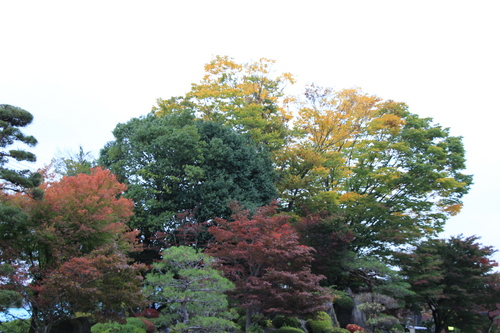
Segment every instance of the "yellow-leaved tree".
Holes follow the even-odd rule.
[[[196,116],[202,119],[226,124],[244,133],[249,133],[255,142],[272,151],[278,150],[282,148],[288,135],[288,123],[293,116],[282,107],[283,91],[286,85],[294,83],[293,76],[287,72],[275,77],[272,66],[275,61],[263,58],[257,61],[241,64],[226,56],[216,56],[212,61],[205,65],[205,75],[200,83],[192,84],[192,88],[185,96],[166,100],[159,99],[158,104],[153,111],[160,115],[171,113],[189,107],[196,109]]]
[[[289,211],[296,213],[326,211],[340,215],[354,234],[353,247],[355,251],[386,253],[391,245],[403,244],[420,237],[433,235],[441,231],[447,218],[460,210],[462,196],[467,193],[473,177],[461,173],[465,166],[464,149],[460,137],[449,136],[449,129],[433,124],[431,118],[422,118],[409,112],[407,105],[365,94],[360,89],[333,90],[312,85],[307,88],[303,97],[295,99],[294,104],[297,111],[294,133],[299,133],[279,155],[277,167],[280,173],[277,185],[283,205]]]

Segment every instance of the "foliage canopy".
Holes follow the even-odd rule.
[[[423,241],[410,253],[398,253],[398,263],[407,277],[416,295],[410,299],[413,303],[424,303],[432,313],[434,321],[434,331],[437,333],[450,326],[469,331],[480,329],[487,329],[490,324],[487,317],[480,313],[488,310],[495,309],[500,295],[500,274],[492,270],[498,264],[489,258],[495,251],[492,247],[479,245],[477,236],[465,237],[461,235],[445,240],[441,239],[434,239]]]
[[[190,222],[199,223],[218,217],[228,217],[230,213],[229,203],[236,200],[253,209],[268,203],[275,197],[276,191],[273,182],[273,168],[268,156],[259,152],[256,146],[248,136],[240,134],[218,123],[194,119],[191,110],[159,117],[152,114],[139,118],[135,118],[124,124],[119,124],[113,132],[116,140],[109,143],[101,152],[100,163],[108,168],[127,184],[128,188],[125,196],[135,201],[135,215],[132,220],[131,226],[140,230],[147,239],[158,232],[172,232],[181,224],[175,217],[177,213],[190,212]]]

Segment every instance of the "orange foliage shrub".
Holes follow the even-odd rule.
[[[347,330],[351,333],[353,333],[357,331],[362,332],[366,331],[361,327],[357,325],[353,324],[348,324],[346,327]]]

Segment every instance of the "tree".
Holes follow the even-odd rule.
[[[222,269],[228,278],[236,283],[236,289],[232,295],[246,311],[246,330],[250,328],[252,315],[258,312],[300,315],[310,314],[325,309],[326,305],[331,299],[320,286],[319,281],[325,277],[311,274],[310,269],[310,264],[312,260],[312,248],[299,244],[298,235],[288,222],[288,217],[284,215],[276,215],[276,204],[261,207],[251,219],[248,211],[234,206],[234,213],[231,220],[217,219],[214,224],[209,230],[214,236],[214,241],[206,251],[220,260]]]
[[[37,144],[37,140],[32,136],[26,135],[19,129],[28,125],[32,122],[33,118],[32,114],[25,110],[18,107],[5,104],[0,104],[0,147],[3,151],[0,151],[0,198],[0,244],[9,239],[16,237],[17,232],[25,230],[27,216],[19,209],[10,205],[5,199],[8,192],[16,191],[17,192],[23,191],[31,195],[36,198],[42,198],[43,192],[36,188],[41,182],[41,176],[37,173],[33,173],[28,170],[14,170],[5,166],[13,161],[19,162],[23,161],[32,162],[36,161],[36,156],[32,153],[19,148],[7,150],[4,150],[9,146],[19,143],[32,147]],[[0,312],[12,305],[20,303],[21,296],[12,285],[12,279],[16,280],[15,271],[12,265],[2,262],[0,265],[0,277],[3,283],[0,289]],[[3,246],[1,252],[6,252]]]
[[[401,307],[399,303],[393,298],[389,296],[377,293],[362,293],[355,296],[358,304],[357,309],[363,311],[367,318],[366,322],[371,328],[370,332],[383,331],[393,331],[390,329],[396,325],[401,326],[399,319],[384,312],[388,310]]]
[[[155,321],[163,326],[172,327],[183,332],[195,330],[199,332],[225,332],[229,329],[234,327],[234,323],[230,320],[231,316],[227,311],[228,307],[227,297],[224,293],[234,287],[230,281],[222,276],[220,272],[211,267],[215,259],[205,254],[197,252],[193,247],[180,246],[168,248],[162,252],[162,261],[153,264],[153,271],[146,276],[146,289],[152,302],[161,309],[161,316]]]
[[[366,123],[373,118],[373,114],[380,102],[380,98],[362,93],[358,90],[352,89],[335,92],[328,88],[323,88],[312,85],[305,90],[305,100],[298,98],[290,101],[290,107],[297,108],[297,116],[295,120],[295,136],[288,144],[278,157],[278,167],[280,171],[280,178],[278,184],[280,195],[288,211],[301,210],[305,205],[311,211],[332,210],[332,205],[337,204],[342,189],[342,180],[349,176],[351,165],[348,160],[349,154],[344,154],[345,150],[353,146],[366,127]]]
[[[24,236],[28,234],[28,216],[24,213],[18,207],[12,206],[6,198],[9,194],[2,192],[0,196],[0,258],[10,257],[19,254],[18,249],[14,249],[7,245],[18,240],[22,240]],[[23,297],[18,287],[27,281],[23,278],[23,274],[19,274],[19,263],[0,259],[0,312],[5,312],[8,308],[13,306],[18,307],[22,304]]]
[[[264,154],[260,154],[256,146],[249,137],[235,132],[221,124],[199,120],[195,120],[191,109],[159,117],[152,114],[139,118],[135,118],[124,124],[119,124],[113,132],[116,140],[110,143],[101,151],[100,164],[108,167],[129,186],[126,196],[134,200],[136,214],[132,221],[131,226],[139,229],[147,239],[158,232],[171,232],[180,226],[175,218],[176,214],[191,211],[190,222],[198,223],[218,217],[226,217],[230,215],[229,203],[234,200],[240,201],[252,208],[265,204],[275,197],[276,193],[273,183],[273,169],[270,159]]]
[[[137,232],[129,230],[126,223],[132,214],[133,202],[129,199],[118,197],[127,189],[107,170],[97,168],[92,170],[90,175],[82,174],[72,177],[64,177],[60,180],[43,186],[45,193],[43,200],[34,200],[30,196],[20,193],[4,197],[12,207],[19,208],[26,217],[24,224],[16,229],[22,234],[10,234],[1,240],[2,250],[0,257],[2,262],[19,268],[19,274],[24,271],[28,274],[24,282],[16,285],[30,305],[32,332],[41,332],[48,329],[59,320],[74,316],[81,311],[89,311],[98,317],[99,311],[121,308],[121,302],[126,299],[130,306],[139,305],[140,292],[138,288],[139,266],[129,266],[123,254],[137,250],[136,241]],[[135,282],[137,286],[133,293],[127,294],[123,291]],[[90,292],[84,296],[74,290],[85,290]],[[114,244],[111,252],[110,244]],[[110,281],[113,276],[117,277]]]
[[[30,189],[33,196],[39,197],[43,194],[39,191],[34,190],[41,182],[41,176],[37,173],[33,173],[28,170],[18,171],[3,167],[12,159],[19,162],[21,161],[36,162],[36,157],[33,153],[20,149],[12,149],[8,151],[0,151],[0,178],[8,183],[0,184],[0,190],[13,190],[18,191]],[[25,110],[18,107],[5,104],[0,104],[0,147],[3,149],[17,142],[26,144],[31,147],[36,146],[37,140],[32,136],[26,135],[18,128],[27,126],[32,122],[33,118],[32,114]]]
[[[324,210],[343,215],[344,220],[354,234],[351,248],[355,253],[370,252],[374,255],[386,255],[395,246],[417,240],[425,236],[431,236],[441,231],[446,220],[460,211],[463,195],[467,193],[472,182],[472,177],[461,172],[465,167],[464,151],[461,138],[449,136],[449,129],[433,124],[431,118],[421,118],[409,112],[405,104],[382,100],[375,96],[370,96],[354,89],[337,92],[330,89],[311,86],[306,90],[305,99],[296,101],[300,112],[295,122],[297,130],[303,134],[289,145],[280,156],[278,190],[287,210],[300,214],[304,207],[313,212]]]
[[[343,290],[350,285],[350,275],[351,263],[356,259],[356,255],[351,249],[350,244],[354,238],[354,234],[349,228],[341,215],[330,214],[325,211],[315,213],[311,213],[302,218],[294,225],[299,234],[301,244],[314,248],[312,255],[314,259],[311,264],[312,273],[326,276],[322,283],[323,286],[335,286],[339,289]]]
[[[272,75],[272,66],[275,61],[263,58],[257,61],[241,64],[226,56],[216,56],[212,61],[205,65],[205,75],[200,83],[192,85],[191,89],[184,98],[176,98],[167,100],[159,99],[158,104],[153,110],[156,114],[162,115],[169,114],[189,105],[196,110],[197,117],[207,121],[223,123],[241,133],[249,133],[255,142],[272,151],[281,149],[288,135],[287,122],[293,117],[280,104],[285,84],[293,84],[294,80],[291,74],[284,73],[276,77]]]
[[[61,156],[53,160],[52,163],[54,163],[55,172],[63,176],[76,176],[81,173],[90,174],[92,168],[96,167],[96,162],[91,152],[85,152],[82,146],[79,146],[79,151],[76,153],[72,152],[68,152],[65,156]]]
[[[399,253],[397,257],[398,263],[416,295],[410,301],[414,304],[425,305],[432,313],[434,324],[434,331],[438,333],[449,326],[453,326],[466,331],[470,331],[489,326],[489,319],[479,312],[495,309],[500,293],[500,275],[492,270],[498,264],[489,258],[495,252],[492,247],[483,246],[477,242],[478,236],[465,237],[461,235],[447,240],[439,239],[432,239],[423,241],[410,253]]]
[[[123,316],[128,310],[146,306],[145,296],[141,288],[142,280],[141,272],[146,268],[137,264],[130,265],[127,257],[112,244],[97,249],[81,257],[73,257],[51,272],[37,285],[33,286],[34,292],[31,302],[36,304],[37,310],[43,315],[31,319],[39,320],[38,326],[50,327],[62,319],[74,317],[78,313],[85,313],[92,316],[94,320],[106,322],[112,319],[117,320],[123,320]]]
[[[14,267],[8,264],[1,263],[0,266],[0,277],[2,284],[0,287],[0,312],[4,312],[10,307],[21,307],[22,303],[22,295],[15,290],[18,283],[16,275],[16,271]]]

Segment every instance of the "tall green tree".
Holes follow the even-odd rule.
[[[248,136],[237,133],[221,124],[195,119],[191,109],[163,116],[149,115],[139,118],[135,118],[124,124],[119,124],[114,131],[115,141],[108,143],[101,153],[99,163],[107,167],[129,186],[125,196],[134,200],[136,214],[132,221],[131,227],[140,229],[146,239],[158,232],[170,232],[179,226],[178,220],[174,219],[176,214],[188,211],[192,212],[189,221],[195,223],[202,222],[218,217],[226,217],[230,215],[229,202],[238,201],[253,209],[270,201],[277,195],[273,182],[273,169],[270,159],[265,154],[261,154],[256,146]]]
[[[211,267],[216,259],[208,255],[198,252],[192,247],[180,246],[166,249],[162,253],[162,260],[153,264],[153,269],[147,276],[145,281],[146,291],[149,295],[149,299],[160,309],[160,317],[155,320],[158,326],[170,327],[183,332],[225,332],[235,326],[228,311],[228,302],[225,292],[234,288],[234,285],[217,270]]]
[[[33,136],[25,135],[20,129],[27,126],[33,121],[33,115],[24,109],[15,106],[4,104],[0,104],[0,192],[0,242],[12,239],[24,234],[26,230],[27,220],[27,216],[20,209],[9,204],[6,198],[8,192],[24,192],[29,194],[38,199],[42,197],[43,192],[36,187],[40,185],[42,178],[40,174],[31,172],[28,170],[15,170],[7,164],[13,161],[20,162],[36,162],[36,155],[17,146],[13,149],[6,150],[12,145],[23,144],[32,147],[36,145],[37,141]],[[0,311],[14,304],[18,304],[22,296],[14,290],[9,290],[10,281],[16,278],[13,267],[5,262],[0,262],[0,276],[4,283],[0,291]],[[8,252],[6,248],[2,248],[1,252]]]
[[[408,300],[416,305],[420,305],[429,309],[432,313],[434,325],[434,332],[439,333],[451,326],[467,331],[487,330],[490,324],[489,317],[480,313],[496,308],[500,294],[500,274],[492,269],[498,265],[490,257],[495,251],[492,247],[480,245],[476,236],[466,237],[461,235],[447,240],[441,239],[433,239],[422,241],[411,253],[398,253],[397,262],[416,295]]]

